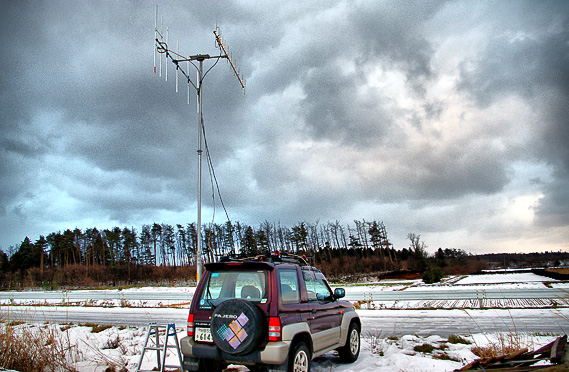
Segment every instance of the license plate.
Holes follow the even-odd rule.
[[[211,333],[210,328],[202,328],[196,327],[195,330],[195,341],[200,342],[206,342],[213,343],[213,339]]]

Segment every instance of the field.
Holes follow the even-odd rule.
[[[513,327],[507,332],[492,333],[476,332],[443,338],[436,334],[426,335],[419,329],[406,335],[395,337],[390,330],[362,329],[362,344],[360,358],[353,364],[340,364],[333,353],[314,359],[312,371],[353,371],[420,371],[452,371],[478,358],[472,350],[491,352],[499,354],[512,349],[526,348],[533,350],[554,340],[567,327],[560,327],[559,332],[538,333],[528,329],[517,333],[515,325],[515,316],[511,319]],[[146,338],[147,327],[102,327],[95,324],[66,324],[24,323],[10,316],[10,306],[2,306],[4,318],[0,327],[3,350],[23,350],[25,345],[39,345],[35,349],[42,348],[57,356],[58,364],[50,367],[55,370],[96,372],[103,371],[136,371]],[[499,274],[457,277],[441,285],[450,288],[461,288],[475,286],[490,288],[527,288],[544,285],[544,278],[529,274]],[[346,286],[348,292],[363,288],[380,288],[385,291],[399,291],[409,287],[422,291],[433,291],[437,286],[424,286],[419,281],[374,282],[363,286]],[[151,369],[157,366],[155,352],[147,352],[143,361],[143,369]],[[166,364],[177,364],[177,355],[170,351]],[[542,309],[526,309],[538,320]],[[548,285],[562,287],[566,284],[547,279]],[[360,309],[360,315],[372,316],[374,310]],[[185,329],[179,326],[176,331],[179,339],[185,335]],[[569,320],[560,314],[560,323],[569,326]],[[152,289],[130,289],[125,291],[142,293]],[[93,312],[97,312],[98,307],[93,305]],[[245,371],[244,367],[231,368]],[[455,321],[450,315],[448,321]]]

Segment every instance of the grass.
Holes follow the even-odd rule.
[[[124,285],[112,286],[108,285],[104,286],[98,286],[92,289],[97,290],[116,290],[120,291],[128,289],[137,288],[141,288],[147,285],[143,284],[133,284],[131,285]]]
[[[340,282],[338,283],[332,283],[331,286],[334,287],[356,287],[354,286],[361,287],[382,287],[403,286],[410,286],[416,283],[414,282],[378,282],[364,283],[356,282],[348,283]]]
[[[7,327],[14,327],[19,325],[26,324],[22,321],[11,321],[6,324]]]
[[[107,349],[118,349],[121,355],[127,355],[128,349],[123,343],[123,339],[118,335],[109,337],[103,346],[94,345],[86,339],[79,340],[83,346],[89,348],[92,352],[87,357],[79,348],[77,340],[72,342],[69,330],[76,326],[71,323],[61,324],[46,323],[42,324],[33,324],[10,318],[10,314],[0,312],[0,371],[4,368],[21,372],[53,371],[62,372],[79,372],[77,368],[77,361],[94,361],[100,366],[107,366],[106,371],[126,371],[125,367],[126,363],[121,357],[117,358],[102,352]],[[112,326],[87,323],[78,326],[92,327],[92,333],[99,333]]]
[[[432,353],[435,348],[433,345],[426,343],[423,344],[414,346],[413,350],[416,352],[420,352],[423,353],[428,354]]]
[[[90,327],[92,328],[92,333],[99,333],[107,329],[109,329],[113,327],[114,326],[108,325],[101,325],[93,323],[80,323],[79,326]]]
[[[452,344],[463,344],[468,345],[472,343],[461,336],[457,335],[452,335],[448,337],[448,342]]]
[[[477,344],[470,349],[473,353],[481,358],[492,358],[511,354],[523,350],[528,350],[528,348],[533,348],[533,342],[529,339],[527,335],[516,333],[500,333],[490,336],[486,335],[487,343],[483,345]]]
[[[511,354],[516,352],[533,348],[534,344],[530,336],[526,333],[522,333],[518,332],[515,320],[510,312],[510,319],[512,323],[512,328],[507,332],[501,332],[490,335],[484,332],[480,332],[485,336],[486,341],[483,345],[479,344],[475,341],[475,345],[470,349],[473,353],[481,358],[492,358]],[[476,321],[468,311],[464,310],[477,326],[481,329]]]
[[[78,354],[77,346],[71,344],[69,338],[63,337],[57,332],[53,326],[47,325],[31,327],[32,326],[21,326],[24,322],[14,321],[9,321],[1,319],[5,321],[0,325],[0,366],[22,372],[53,371],[75,372],[76,370],[72,364],[67,361],[72,357]],[[0,318],[5,318],[1,313]]]
[[[389,349],[391,354],[397,349],[411,348],[413,352],[421,355],[427,358],[450,361],[462,364],[466,364],[465,354],[460,351],[464,350],[468,350],[470,343],[467,339],[457,335],[451,335],[448,340],[440,339],[431,339],[428,341],[423,337],[418,335],[412,336],[407,336],[400,338],[396,336],[391,336],[382,338],[380,331],[362,333],[362,337],[368,340],[371,353],[381,357],[385,356]],[[413,355],[413,353],[402,352],[407,355]]]
[[[511,354],[517,352],[535,348],[535,342],[531,336],[525,333],[519,333],[515,331],[492,334],[484,334],[484,341],[477,343],[474,338],[474,345],[468,338],[456,334],[449,336],[447,340],[428,342],[422,337],[418,335],[413,336],[414,340],[411,342],[416,343],[412,348],[414,352],[429,355],[434,359],[447,360],[464,363],[455,353],[457,347],[452,345],[466,345],[458,347],[459,351],[462,348],[468,348],[476,356],[482,358],[491,358]],[[400,338],[393,336],[383,338],[380,331],[373,333],[369,332],[363,336],[369,341],[371,353],[380,356],[384,356],[388,347],[392,345],[402,348]]]
[[[421,345],[415,345],[413,349],[416,352],[424,353],[425,354],[429,354],[436,350],[444,352],[444,351],[448,349],[448,345],[446,343],[442,343],[438,346],[433,345],[429,343],[425,343]],[[443,355],[440,353],[436,355]]]
[[[464,362],[458,357],[454,357],[449,355],[445,353],[436,353],[438,354],[433,354],[433,359],[444,360],[446,360],[458,362]]]

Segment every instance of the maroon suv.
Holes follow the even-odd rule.
[[[245,365],[252,371],[262,370],[275,371],[309,371],[312,358],[333,350],[338,350],[341,361],[352,362],[359,358],[361,321],[350,302],[338,300],[346,295],[344,289],[338,287],[333,293],[324,276],[317,268],[306,266],[289,258],[274,255],[250,260],[229,260],[205,265],[206,270],[199,283],[192,301],[187,326],[187,336],[181,340],[185,371],[220,371],[229,364]]]

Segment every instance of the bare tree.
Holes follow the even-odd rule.
[[[415,234],[413,233],[409,233],[407,237],[410,241],[410,247],[411,249],[418,258],[427,258],[428,255],[426,249],[427,247],[424,242],[420,240],[420,235]]]

